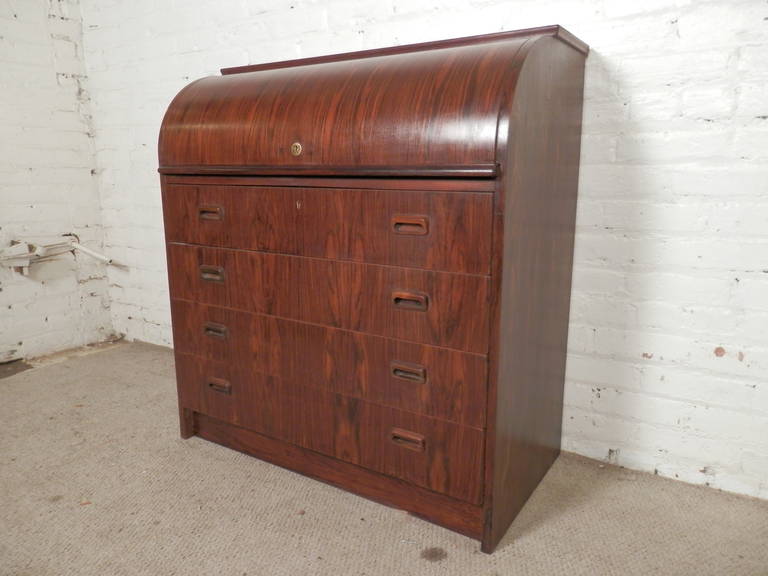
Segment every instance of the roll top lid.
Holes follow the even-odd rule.
[[[202,78],[185,87],[170,104],[162,125],[159,144],[160,171],[164,173],[283,174],[340,174],[493,177],[496,169],[497,128],[502,114],[512,99],[517,73],[525,55],[524,44],[542,36],[557,36],[570,43],[580,42],[558,27],[517,32],[224,70],[222,76]]]

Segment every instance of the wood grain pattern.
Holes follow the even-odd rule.
[[[269,251],[308,256],[488,275],[490,263],[490,230],[492,198],[484,194],[430,193],[411,191],[297,188],[167,185],[163,193],[166,241]],[[415,218],[422,220],[423,234],[408,234],[398,222]]]
[[[480,538],[482,531],[482,508],[380,473],[275,439],[195,413],[195,428],[198,436],[255,456],[264,460],[353,492],[368,498],[409,512],[473,538]]]
[[[509,93],[507,67],[526,37],[512,38],[376,58],[338,61],[292,68],[269,69],[197,80],[177,94],[165,116],[160,132],[159,161],[161,170],[186,171],[212,165],[220,174],[227,165],[237,173],[260,173],[260,167],[271,173],[290,173],[296,169],[329,174],[354,172],[353,167],[439,167],[495,166],[496,123],[502,97]],[[304,148],[300,156],[294,156],[289,149],[297,141]]]
[[[559,25],[551,25],[539,27],[507,31],[495,33],[419,43],[366,50],[348,53],[342,53],[275,62],[226,68],[221,69],[222,75],[235,74],[270,69],[286,68],[331,62],[359,59],[397,54],[404,54],[453,47],[457,47],[475,44],[521,37],[529,37],[541,35],[547,35],[557,38],[586,55],[589,50],[589,46]]]
[[[473,428],[464,427],[404,411],[373,404],[318,388],[252,371],[244,366],[177,353],[178,382],[183,405],[194,411],[321,453],[478,505],[482,497],[483,431]],[[424,437],[424,450],[408,449],[392,439],[393,429],[401,429]]]
[[[471,178],[482,179],[494,178],[498,172],[498,166],[492,163],[483,163],[465,166],[406,166],[394,167],[390,166],[336,165],[332,167],[324,165],[307,164],[291,168],[291,174],[304,176],[377,177],[424,178],[458,178],[467,179]],[[194,174],[239,176],[254,174],[263,175],[284,176],[287,170],[285,165],[245,165],[241,166],[202,164],[201,165],[187,164],[174,166],[162,166],[157,170],[163,175],[187,175]]]
[[[496,181],[492,179],[479,179],[411,178],[401,175],[396,178],[369,178],[346,175],[342,177],[294,175],[267,176],[207,175],[202,176],[194,174],[176,175],[162,174],[161,178],[162,188],[172,184],[199,185],[214,185],[262,187],[336,188],[362,190],[372,189],[379,190],[429,191],[448,192],[478,192],[495,193]]]
[[[172,298],[193,301],[290,319],[478,353],[486,353],[488,341],[488,314],[487,309],[488,279],[480,276],[463,275],[254,252],[173,244],[168,244],[169,284]],[[400,290],[428,294],[429,302],[426,312],[395,304],[392,295]],[[201,278],[200,266],[220,268],[222,281],[207,281]]]
[[[507,166],[526,166],[526,170],[506,170],[500,185],[497,205],[503,209],[503,219],[493,233],[500,245],[494,286],[499,307],[493,323],[494,333],[491,349],[489,408],[489,438],[486,461],[488,496],[486,503],[487,517],[482,544],[483,550],[491,553],[559,453],[560,444],[579,162],[584,65],[584,56],[551,39],[541,39],[529,46],[509,115],[509,138],[506,145]]]
[[[479,428],[485,426],[486,380],[487,357],[363,334],[177,300],[171,302],[173,322],[174,346],[177,352],[202,356],[231,365],[248,366],[251,371],[323,388],[374,403]],[[417,378],[421,372],[423,380]]]
[[[158,145],[165,220],[182,436],[199,435],[400,508],[481,540],[482,551],[492,552],[559,452],[571,276],[586,45],[558,26],[229,69],[221,76],[194,81],[177,95],[165,115]]]

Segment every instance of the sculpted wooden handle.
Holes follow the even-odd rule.
[[[216,205],[201,205],[198,209],[198,215],[201,220],[215,220],[219,221],[223,220],[224,214],[223,207]]]
[[[209,388],[217,392],[229,395],[231,393],[232,387],[230,382],[224,379],[218,378],[209,378],[207,384]]]
[[[200,265],[199,268],[200,277],[203,281],[212,282],[224,282],[225,278],[225,273],[223,268],[219,266],[205,265]]]
[[[207,336],[217,339],[222,340],[226,339],[228,335],[228,329],[225,325],[212,322],[205,322],[203,326],[203,333]]]
[[[425,450],[426,445],[426,441],[423,435],[410,431],[399,428],[392,428],[390,435],[390,440],[397,445],[412,450],[421,452]]]
[[[393,361],[390,366],[392,375],[397,378],[414,382],[421,383],[426,382],[426,370],[423,366],[415,364],[411,364],[397,361]]]
[[[426,311],[428,308],[429,300],[428,295],[419,292],[405,291],[394,291],[392,294],[392,302],[397,308],[420,311]]]
[[[414,235],[418,236],[427,235],[429,232],[429,220],[427,216],[404,215],[396,215],[392,217],[391,222],[392,229],[394,233],[402,235]]]

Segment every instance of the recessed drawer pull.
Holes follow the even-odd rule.
[[[415,235],[419,236],[428,234],[429,230],[429,219],[425,216],[399,215],[392,216],[391,223],[392,229],[396,234],[407,235]]]
[[[224,215],[224,211],[223,207],[216,205],[201,205],[198,209],[198,215],[201,220],[214,220],[219,221],[223,220]]]
[[[232,387],[230,382],[224,379],[216,378],[209,378],[207,382],[208,388],[214,391],[225,394],[230,395]]]
[[[218,266],[206,265],[200,265],[199,268],[200,277],[203,281],[214,282],[224,282],[225,277],[225,273],[223,268]]]
[[[426,382],[426,370],[423,366],[393,361],[390,366],[392,375],[397,378],[414,382],[422,383]]]
[[[422,452],[425,450],[426,445],[426,441],[424,436],[420,434],[399,428],[393,428],[390,433],[390,440],[395,444],[411,450]]]
[[[228,330],[227,326],[220,324],[212,322],[205,322],[203,326],[203,333],[207,336],[221,340],[227,339],[228,334]]]
[[[425,294],[417,292],[401,291],[396,291],[392,293],[392,299],[393,303],[397,308],[420,311],[426,311],[428,307],[428,296]]]

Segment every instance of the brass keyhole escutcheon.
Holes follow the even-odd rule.
[[[296,142],[292,143],[290,148],[291,152],[291,154],[295,156],[299,156],[302,152],[302,146],[299,142]]]

